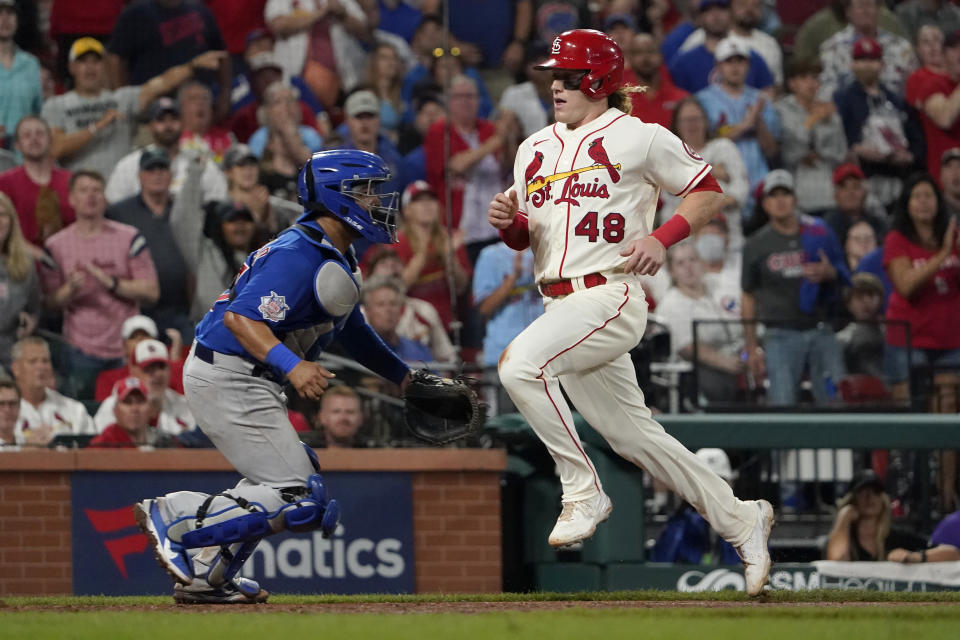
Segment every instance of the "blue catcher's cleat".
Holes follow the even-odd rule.
[[[191,585],[193,581],[192,570],[183,546],[170,540],[167,536],[167,527],[162,518],[157,501],[149,499],[135,504],[133,509],[138,526],[146,535],[153,551],[154,556],[158,563],[170,576],[176,582],[183,585]]]
[[[200,578],[194,579],[190,585],[175,584],[173,598],[176,603],[181,604],[257,604],[266,602],[270,593],[260,588],[257,582],[243,577],[237,577],[231,582],[215,587]]]

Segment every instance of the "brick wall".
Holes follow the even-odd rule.
[[[501,526],[499,474],[484,472],[445,472],[441,473],[416,473],[413,477],[413,487],[416,587],[417,593],[438,592],[470,592],[485,593],[498,592],[502,589],[501,564]]]
[[[501,558],[500,476],[507,459],[503,451],[437,450],[360,450],[331,452],[318,450],[324,471],[410,471],[413,485],[415,582],[416,592],[498,592],[502,589]],[[0,458],[0,595],[72,594],[70,495],[70,473],[75,470],[184,471],[224,471],[231,467],[209,451],[104,452],[105,451],[4,453]]]
[[[63,594],[72,592],[70,497],[70,475],[65,472],[0,472],[0,579],[0,595],[25,594]]]

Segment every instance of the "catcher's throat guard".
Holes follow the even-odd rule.
[[[444,444],[479,433],[483,428],[486,417],[486,406],[481,402],[475,390],[463,378],[444,378],[422,369],[413,371],[403,394],[405,422],[408,428],[417,438],[434,445]]]

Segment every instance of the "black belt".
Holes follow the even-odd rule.
[[[271,368],[258,363],[251,362],[253,368],[249,374],[255,377],[259,377],[279,384],[283,384],[283,380],[277,377]],[[200,360],[212,365],[215,364],[215,354],[219,353],[197,342],[194,349],[194,355]],[[223,356],[228,354],[219,354]]]

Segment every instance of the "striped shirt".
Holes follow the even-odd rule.
[[[41,266],[41,276],[44,292],[49,295],[64,284],[69,275],[89,262],[97,265],[108,275],[121,279],[156,279],[157,275],[146,241],[135,227],[104,219],[101,229],[89,236],[78,233],[76,222],[50,237],[45,244],[47,255]],[[123,342],[120,329],[126,319],[139,313],[139,303],[112,295],[92,275],[87,275],[80,289],[64,310],[64,334],[69,343],[86,354],[105,359],[123,357]]]

